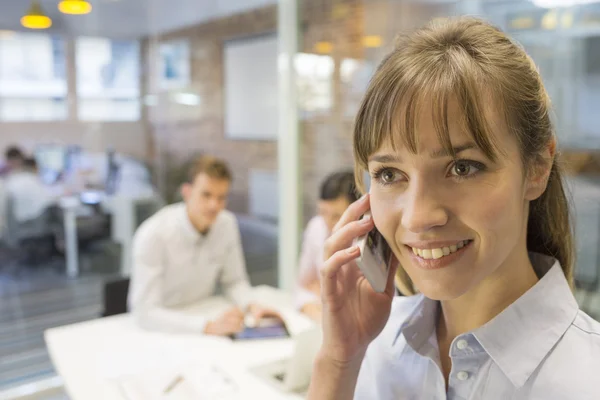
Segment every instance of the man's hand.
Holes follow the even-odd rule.
[[[268,318],[275,318],[283,321],[281,315],[277,312],[271,309],[265,308],[256,304],[252,304],[248,306],[248,311],[252,316],[256,325],[263,319]]]
[[[215,320],[207,323],[204,330],[204,334],[223,336],[228,336],[240,332],[244,327],[244,313],[238,308],[236,307],[231,309]]]

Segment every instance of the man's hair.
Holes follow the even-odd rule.
[[[28,169],[35,170],[38,168],[37,161],[34,159],[36,158],[25,158],[23,164],[24,167]]]
[[[322,183],[320,191],[320,199],[326,201],[335,200],[343,196],[347,199],[350,204],[357,200],[357,190],[356,192],[354,173],[351,171],[341,171],[329,175]]]
[[[223,160],[213,156],[207,155],[202,155],[194,159],[191,163],[188,171],[187,178],[187,183],[193,183],[193,182],[197,176],[203,173],[212,178],[232,181],[233,177],[230,169],[227,163]]]
[[[23,151],[19,148],[15,146],[11,146],[6,149],[5,153],[5,157],[7,160],[18,159],[22,159],[22,161],[25,157]]]

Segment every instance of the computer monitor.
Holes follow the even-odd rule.
[[[48,184],[54,183],[58,177],[64,170],[66,166],[66,147],[59,145],[41,145],[36,147],[34,154],[38,167],[41,179]]]

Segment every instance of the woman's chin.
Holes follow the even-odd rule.
[[[427,298],[438,301],[448,301],[456,299],[464,295],[469,291],[470,287],[463,282],[457,282],[455,279],[447,282],[443,280],[415,282],[415,286],[418,288],[419,293],[421,293]]]

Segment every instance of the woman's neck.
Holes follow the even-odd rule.
[[[441,308],[438,318],[436,332],[440,355],[441,368],[448,384],[449,376],[452,367],[449,352],[452,341],[461,334],[475,330],[491,320],[536,284],[538,278],[529,259],[526,249],[516,252],[517,256],[508,258],[498,270],[483,281],[475,288],[459,298],[447,301],[441,301]]]
[[[454,338],[466,332],[473,331],[491,320],[537,283],[538,278],[529,259],[526,249],[518,251],[515,257],[509,257],[494,273],[481,282],[478,286],[462,296],[456,299],[441,302],[441,311],[439,315],[438,327],[443,331],[438,333],[438,338],[442,338],[451,342]]]

